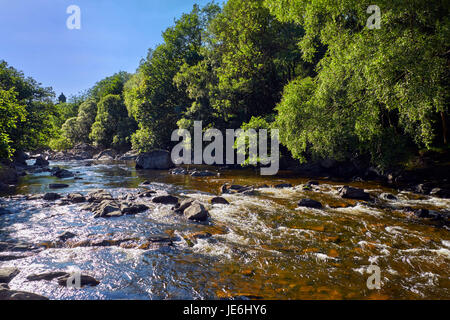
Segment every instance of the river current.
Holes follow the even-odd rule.
[[[133,215],[109,218],[94,218],[92,212],[81,210],[82,204],[61,205],[42,200],[26,200],[17,196],[0,198],[0,206],[12,213],[0,215],[0,241],[26,243],[40,249],[21,252],[19,259],[0,259],[0,267],[16,267],[21,271],[9,284],[11,289],[32,292],[54,299],[214,299],[227,298],[260,299],[450,299],[450,235],[448,226],[418,218],[405,208],[426,208],[440,212],[450,210],[450,199],[443,199],[390,189],[374,183],[349,183],[369,192],[375,200],[368,202],[341,198],[336,190],[345,183],[318,180],[319,185],[310,190],[304,190],[303,185],[309,179],[297,177],[289,172],[281,172],[276,177],[265,177],[252,170],[224,170],[216,177],[192,177],[188,175],[173,175],[166,171],[136,171],[132,163],[122,162],[102,163],[98,161],[87,167],[85,161],[50,162],[50,167],[57,166],[73,171],[79,179],[58,179],[45,172],[22,176],[16,195],[40,194],[50,191],[48,184],[58,182],[67,183],[70,187],[56,191],[62,194],[77,192],[85,194],[95,189],[103,189],[118,197],[147,189],[200,200],[208,209],[210,216],[208,223],[196,223],[174,214],[171,205],[156,204],[148,200],[149,210]],[[75,267],[101,281],[98,286],[78,289],[62,287],[55,281],[27,281],[27,275],[56,271],[66,271]],[[219,194],[220,186],[225,183],[255,186],[255,195],[223,194],[230,204],[210,204],[210,199]],[[381,289],[368,289],[369,265],[379,265],[381,273]],[[59,234],[69,231],[76,235],[69,246],[52,246]],[[86,240],[124,239],[131,239],[127,242],[100,246],[83,246]],[[297,207],[298,201],[304,198],[318,200],[325,206],[321,209]],[[145,240],[158,235],[170,235],[172,242],[155,242],[150,245]],[[383,200],[378,196],[386,191],[396,196],[397,200]],[[269,186],[289,182],[293,187],[277,188]],[[143,187],[144,180],[151,182]]]

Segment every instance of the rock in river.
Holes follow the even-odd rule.
[[[54,184],[49,184],[49,188],[52,189],[58,189],[65,188],[69,187],[69,185],[60,183],[56,183]]]
[[[62,169],[58,167],[55,167],[51,169],[51,174],[56,177],[61,178],[66,178],[73,177],[74,175],[73,173],[65,169]]]
[[[183,214],[185,209],[187,209],[194,201],[194,199],[186,199],[181,202],[182,203],[176,204],[176,206],[174,208],[176,213],[181,214]]]
[[[9,283],[19,272],[18,268],[8,267],[6,268],[0,268],[0,283]]]
[[[211,204],[229,204],[229,203],[225,198],[221,197],[213,197],[211,200]]]
[[[58,240],[65,241],[72,238],[76,237],[77,235],[71,232],[67,231],[66,231],[62,233],[58,236]]]
[[[88,286],[97,286],[100,282],[94,278],[90,276],[81,274],[80,277],[80,283],[81,287]],[[67,274],[63,276],[58,278],[58,284],[62,286],[68,286],[68,281],[71,276],[70,274]]]
[[[67,275],[68,274],[67,272],[57,271],[52,271],[54,272],[50,272],[39,274],[33,274],[29,275],[26,277],[28,281],[43,281],[41,280],[51,281],[54,279],[62,277]]]
[[[347,186],[343,186],[343,187],[339,189],[339,195],[343,198],[353,199],[362,200],[370,200],[370,196],[369,193],[365,192],[364,190]]]
[[[49,165],[49,162],[41,156],[38,156],[35,160],[34,166],[36,166],[45,167]]]
[[[380,193],[380,198],[384,200],[398,200],[398,198],[394,195],[390,193],[382,193],[381,195]]]
[[[11,290],[8,287],[2,286],[0,288],[0,300],[28,300],[26,301],[33,300],[48,300],[48,298],[37,294],[27,292]]]
[[[130,215],[135,214],[146,211],[149,207],[143,204],[122,204],[121,206],[121,210],[122,214],[125,214]]]
[[[81,203],[86,202],[86,198],[81,194],[77,193],[73,193],[68,195],[67,196],[67,200],[73,203]]]
[[[53,201],[61,198],[61,196],[59,194],[50,192],[49,193],[45,193],[43,197],[43,200],[49,201]]]
[[[209,215],[208,211],[205,208],[202,204],[197,201],[194,201],[188,208],[184,210],[184,215],[187,219],[195,221],[205,221],[208,219]]]
[[[174,165],[171,159],[170,152],[163,150],[155,150],[153,151],[139,154],[139,155],[136,159],[136,169],[151,169],[166,170],[172,168]]]
[[[315,208],[319,209],[323,207],[321,203],[318,201],[310,199],[303,199],[298,202],[298,206],[301,207]]]
[[[174,196],[170,195],[163,195],[161,196],[153,197],[152,202],[156,203],[165,204],[177,204],[178,202],[178,198]]]

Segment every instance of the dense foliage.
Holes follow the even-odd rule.
[[[163,42],[155,48],[150,49],[134,74],[121,72],[100,81],[83,95],[67,98],[62,93],[56,102],[52,102],[53,93],[4,63],[0,65],[0,107],[4,115],[0,123],[0,149],[2,157],[8,157],[17,148],[27,149],[47,145],[55,149],[68,148],[79,142],[93,143],[106,148],[126,149],[130,147],[142,151],[158,148],[168,149],[175,143],[170,141],[172,131],[178,127],[192,129],[194,120],[204,120],[204,128],[279,128],[282,143],[293,157],[301,161],[309,159],[325,159],[348,160],[360,158],[384,168],[395,164],[420,149],[446,145],[448,137],[447,126],[448,121],[450,34],[449,2],[444,0],[376,1],[382,13],[380,29],[370,29],[366,25],[371,13],[366,10],[371,3],[355,0],[229,0],[221,7],[212,2],[202,8],[195,5],[190,13],[183,14],[173,25],[163,32]]]
[[[48,138],[52,136],[52,116],[55,112],[55,108],[52,100],[54,94],[51,88],[44,88],[38,83],[34,79],[25,77],[23,73],[8,65],[5,61],[0,61],[0,108],[1,112],[0,129],[0,157],[9,158],[17,149],[34,149],[45,145]]]

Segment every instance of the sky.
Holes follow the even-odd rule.
[[[168,27],[174,25],[174,19],[180,17],[182,13],[190,11],[195,3],[203,6],[211,0],[64,0],[0,0],[0,60],[5,60],[8,64],[30,76],[46,87],[52,86],[57,96],[62,92],[68,97],[90,88],[98,81],[119,71],[135,72],[141,59],[146,57],[147,50],[154,47],[162,42],[162,32]],[[67,29],[66,22],[71,15],[65,12],[70,5],[78,5],[81,13],[81,29]]]

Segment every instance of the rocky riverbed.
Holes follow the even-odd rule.
[[[177,168],[170,170],[136,170],[134,162],[114,161],[115,156],[104,153],[96,160],[49,161],[40,163],[18,180],[17,189],[4,192],[0,200],[0,299],[215,299],[219,298],[314,299],[411,299],[450,298],[450,223],[449,218],[450,200],[434,189],[402,191],[367,182],[336,182],[298,178],[287,170],[272,178],[262,177],[251,170],[218,170],[214,168]],[[373,263],[381,268],[381,290],[371,290],[366,287],[367,269]],[[69,288],[66,283],[75,269],[81,272],[82,288]]]

